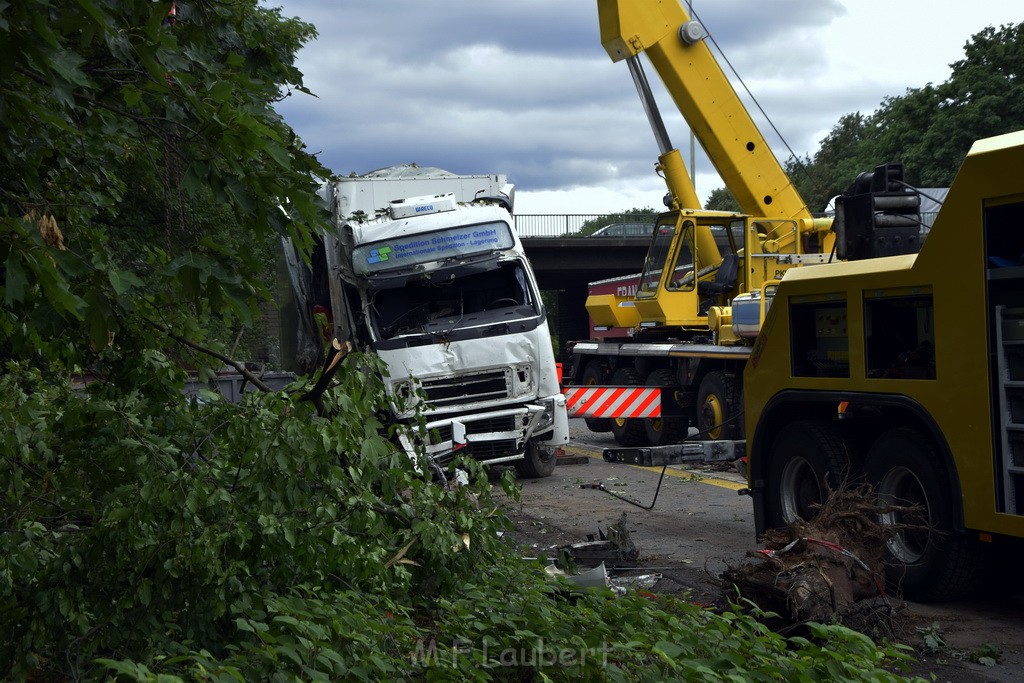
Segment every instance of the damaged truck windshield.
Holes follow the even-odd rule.
[[[508,250],[514,243],[508,225],[502,222],[465,226],[357,247],[356,261],[366,270],[371,306],[370,315],[378,347],[383,349],[434,343],[438,337],[451,341],[502,335],[510,332],[510,324],[519,332],[535,328],[539,323],[540,307],[522,260],[506,255],[500,260],[495,250]]]
[[[382,342],[411,336],[426,335],[421,343],[429,343],[437,334],[450,339],[463,339],[492,336],[509,333],[506,323],[515,322],[517,331],[535,327],[539,313],[534,295],[530,290],[522,263],[516,260],[499,263],[497,258],[488,258],[475,263],[439,269],[426,274],[371,281],[372,320],[377,334]],[[415,340],[405,339],[403,343],[415,344]]]

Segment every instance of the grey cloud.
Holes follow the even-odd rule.
[[[509,3],[482,3],[476,0],[357,2],[325,2],[321,0],[284,0],[282,14],[301,18],[317,26],[320,38],[301,52],[298,65],[316,99],[296,94],[279,105],[279,111],[327,166],[338,173],[363,172],[398,163],[416,162],[463,173],[504,172],[522,189],[558,189],[652,176],[657,150],[624,64],[612,64],[599,43],[597,10],[593,0],[521,0]],[[836,0],[694,0],[695,9],[741,73],[754,82],[812,71],[818,46],[806,36],[844,11]],[[794,98],[784,103],[795,125],[805,126],[812,114]],[[677,144],[685,145],[685,129],[674,106],[664,105],[665,118],[672,118]],[[775,115],[775,98],[765,105]]]

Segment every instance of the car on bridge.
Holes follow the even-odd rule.
[[[607,226],[603,227],[592,233],[591,237],[643,237],[647,238],[651,237],[654,227],[653,223],[615,223]]]

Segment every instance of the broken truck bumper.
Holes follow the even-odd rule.
[[[465,453],[482,464],[498,464],[523,459],[529,441],[543,448],[555,448],[569,441],[568,420],[563,396],[557,395],[541,401],[508,408],[443,417],[428,421],[425,426],[426,436],[405,431],[398,437],[402,446],[409,454],[417,453],[417,444],[422,444],[423,452],[430,458],[439,462],[447,461],[456,455]]]

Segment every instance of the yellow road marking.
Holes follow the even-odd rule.
[[[746,488],[746,484],[697,473],[678,470],[670,467],[665,470],[666,476],[692,480],[732,490],[738,490]],[[568,446],[562,448],[567,454],[581,456],[605,462],[603,456],[578,447]],[[650,471],[655,467],[623,463],[618,463],[630,467]]]

